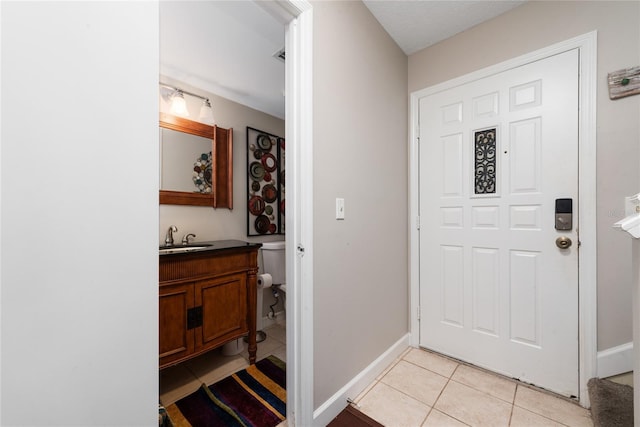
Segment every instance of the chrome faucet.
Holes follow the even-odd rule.
[[[174,225],[172,225],[168,228],[165,240],[165,246],[172,246],[174,243],[173,237],[173,233],[178,231],[177,227]]]
[[[194,238],[197,236],[194,234],[191,233],[187,234],[183,237],[182,242],[183,245],[189,245],[190,242],[189,241],[190,238]]]

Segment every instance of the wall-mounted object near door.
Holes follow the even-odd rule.
[[[609,95],[611,100],[637,94],[640,94],[640,66],[624,69],[609,73],[608,77]]]
[[[233,130],[205,124],[160,112],[160,204],[169,204],[233,208]]]
[[[247,198],[248,202],[247,217],[247,236],[278,234],[284,234],[285,194],[285,139],[247,126]]]

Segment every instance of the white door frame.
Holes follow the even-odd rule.
[[[276,1],[254,1],[285,26],[286,31],[285,44],[286,55],[285,70],[285,135],[287,142],[286,158],[288,183],[287,188],[286,243],[286,267],[287,297],[286,301],[287,325],[286,330],[287,352],[287,422],[289,426],[310,426],[313,422],[313,232],[313,185],[312,138],[313,134],[312,105],[312,7],[307,0],[280,0]]]
[[[419,99],[425,96],[552,56],[573,49],[579,49],[579,70],[580,74],[579,99],[579,216],[578,220],[580,241],[579,260],[579,394],[580,405],[590,407],[587,385],[589,379],[596,376],[597,336],[597,286],[596,205],[596,99],[597,77],[597,31],[588,33],[442,83],[410,93],[410,123],[408,147],[409,191],[409,239],[410,319],[411,345],[415,347],[419,346],[419,197],[419,182],[418,178],[419,164]]]

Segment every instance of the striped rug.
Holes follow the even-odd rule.
[[[216,426],[261,427],[275,427],[286,418],[286,380],[285,363],[274,356],[270,356],[210,386],[202,385],[199,390],[166,407],[167,412],[172,423],[176,427],[212,427]]]

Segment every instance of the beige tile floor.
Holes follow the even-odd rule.
[[[510,426],[518,427],[551,426],[593,426],[589,411],[568,400],[550,394],[427,351],[409,348],[354,400],[360,410],[387,427]],[[203,383],[211,384],[235,372],[248,366],[248,353],[246,349],[236,356],[223,356],[220,350],[215,350],[199,357],[160,371],[160,400],[166,406],[193,392]],[[286,334],[284,326],[276,324],[265,329],[267,339],[258,345],[258,360],[272,354],[286,361]],[[277,427],[287,427],[286,421]]]
[[[397,359],[371,384],[354,400],[360,410],[387,427],[476,426],[520,426],[524,427],[543,426],[593,426],[589,411],[571,401],[519,383],[515,381],[458,362],[430,352],[418,349],[408,349]]]

